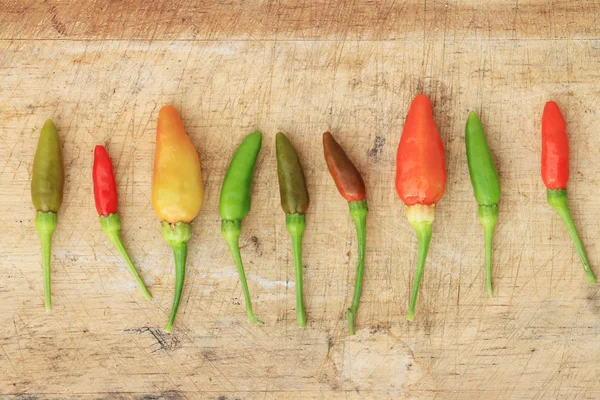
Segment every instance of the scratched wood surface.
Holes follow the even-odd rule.
[[[571,143],[570,206],[596,273],[600,273],[599,229],[600,127],[600,2],[523,0],[370,2],[336,1],[187,2],[182,0],[115,2],[20,1],[2,0],[0,6],[0,305],[0,398],[13,399],[435,399],[600,399],[600,298],[597,287],[589,287],[565,228],[547,204],[539,172],[541,111],[546,100],[555,99],[565,112]],[[205,186],[205,204],[193,227],[185,290],[173,335],[162,332],[171,306],[174,281],[172,253],[162,238],[150,201],[156,118],[161,105],[175,104],[201,157]],[[395,153],[409,103],[418,92],[430,95],[447,154],[448,187],[439,207],[415,323],[404,321],[416,256],[416,238],[394,189]],[[44,312],[39,242],[29,192],[33,157],[42,123],[52,116],[63,138],[66,173],[65,197],[53,243],[53,312]],[[266,325],[248,325],[235,266],[220,233],[219,188],[231,155],[244,136],[257,128],[265,133],[254,182],[252,211],[244,223],[241,245],[256,313]],[[291,248],[278,198],[273,137],[279,129],[287,133],[301,156],[311,197],[303,250],[308,329],[296,328]],[[464,123],[470,109],[480,113],[500,174],[503,192],[495,240],[494,299],[486,298],[484,287],[482,230],[477,221],[464,150]],[[322,156],[321,133],[333,131],[365,177],[369,195],[368,244],[363,295],[354,337],[346,332],[346,310],[351,300],[356,254],[355,231],[345,203],[333,185]],[[155,298],[146,303],[100,228],[93,203],[91,179],[93,145],[106,144],[115,164],[125,243]]]

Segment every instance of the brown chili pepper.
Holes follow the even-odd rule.
[[[325,159],[329,170],[340,193],[349,203],[350,213],[355,223],[357,232],[358,250],[358,260],[354,294],[352,305],[348,310],[348,316],[349,330],[351,334],[355,334],[354,322],[360,299],[364,269],[366,242],[366,218],[368,210],[367,205],[365,184],[358,170],[348,157],[341,146],[336,142],[330,132],[323,133],[323,143]]]

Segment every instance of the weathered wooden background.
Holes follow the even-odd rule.
[[[588,286],[572,244],[558,216],[548,207],[539,173],[541,111],[546,100],[556,99],[566,115],[571,143],[570,205],[596,273],[600,274],[599,218],[600,164],[600,1],[524,0],[366,2],[358,1],[126,1],[0,0],[0,398],[7,399],[456,399],[600,399],[600,297],[597,287]],[[174,271],[171,250],[163,240],[150,201],[156,118],[161,105],[175,104],[199,153],[204,173],[206,201],[193,229],[184,296],[173,335],[162,333],[172,302]],[[448,157],[448,188],[438,208],[430,254],[414,323],[404,321],[416,256],[416,238],[394,189],[395,153],[409,103],[417,93],[429,94]],[[257,315],[267,323],[263,326],[248,325],[235,267],[220,232],[218,205],[220,187],[230,156],[243,137],[256,128],[265,133],[256,173],[252,211],[243,224],[242,250]],[[65,199],[54,238],[52,313],[44,312],[39,240],[29,193],[32,163],[40,128],[52,116],[63,138],[66,169]],[[305,292],[309,326],[304,331],[296,327],[291,249],[277,190],[274,136],[279,129],[289,134],[304,164],[312,200],[305,237]],[[503,194],[495,243],[495,299],[487,299],[484,287],[482,230],[477,221],[464,150],[464,125],[469,110],[480,112],[500,172]],[[346,334],[346,309],[351,300],[356,254],[355,231],[345,203],[335,189],[322,156],[321,133],[332,130],[365,176],[369,197],[367,270],[355,337]],[[115,163],[124,240],[155,298],[146,302],[99,226],[93,203],[91,176],[93,145],[105,143]]]

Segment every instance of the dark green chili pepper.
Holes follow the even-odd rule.
[[[296,290],[296,302],[297,320],[300,327],[306,327],[306,314],[304,309],[302,277],[302,236],[305,229],[305,212],[309,205],[309,198],[306,186],[304,174],[296,152],[292,145],[284,134],[280,132],[276,136],[276,151],[278,174],[278,178],[282,208],[286,214],[286,227],[292,238],[292,244],[295,270]]]
[[[242,221],[249,213],[251,206],[251,189],[255,166],[262,142],[262,132],[254,132],[246,137],[236,151],[231,161],[223,182],[221,193],[219,210],[222,220],[221,232],[228,244],[234,258],[242,286],[246,305],[246,312],[250,322],[262,322],[254,315],[247,283],[239,248],[239,239]]]
[[[33,167],[31,190],[32,202],[37,212],[35,222],[41,238],[42,249],[45,303],[45,307],[48,312],[52,307],[51,298],[51,246],[52,236],[57,224],[57,214],[62,202],[64,179],[62,149],[59,135],[53,121],[49,119],[45,123],[41,131],[34,160]]]
[[[348,322],[349,330],[351,334],[355,333],[354,323],[359,303],[361,292],[364,268],[366,241],[366,218],[368,209],[367,205],[365,184],[360,173],[346,154],[343,149],[329,132],[323,133],[323,141],[324,153],[327,165],[339,192],[349,203],[350,209],[350,213],[355,223],[357,232],[358,250],[358,260],[353,301],[351,306],[348,310]]]
[[[490,297],[493,297],[492,280],[492,252],[493,234],[498,218],[498,203],[500,199],[500,184],[493,157],[490,151],[482,125],[475,112],[471,112],[466,123],[465,135],[466,151],[470,175],[475,197],[478,204],[478,216],[480,221],[484,228],[485,254],[486,260],[486,280],[487,292]]]

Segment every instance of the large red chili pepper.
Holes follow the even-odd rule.
[[[94,151],[93,177],[94,193],[96,208],[99,215],[102,228],[127,264],[131,273],[135,278],[147,299],[151,299],[151,295],[143,282],[126,250],[123,242],[120,236],[121,225],[119,215],[117,214],[118,198],[112,163],[106,150],[103,146],[97,145]]]
[[[407,318],[411,322],[414,318],[414,311],[432,232],[432,225],[435,214],[435,205],[441,198],[445,192],[446,182],[445,153],[442,141],[434,121],[431,104],[427,96],[423,95],[418,95],[411,104],[406,120],[397,153],[397,161],[396,188],[398,195],[407,206],[406,213],[408,219],[418,235],[418,260]]]
[[[567,193],[566,189],[569,177],[569,146],[565,120],[556,102],[551,101],[545,104],[542,120],[542,150],[541,171],[542,179],[547,189],[547,199],[550,205],[556,210],[566,226],[582,262],[589,283],[595,284],[596,280],[577,231],[567,203]]]

